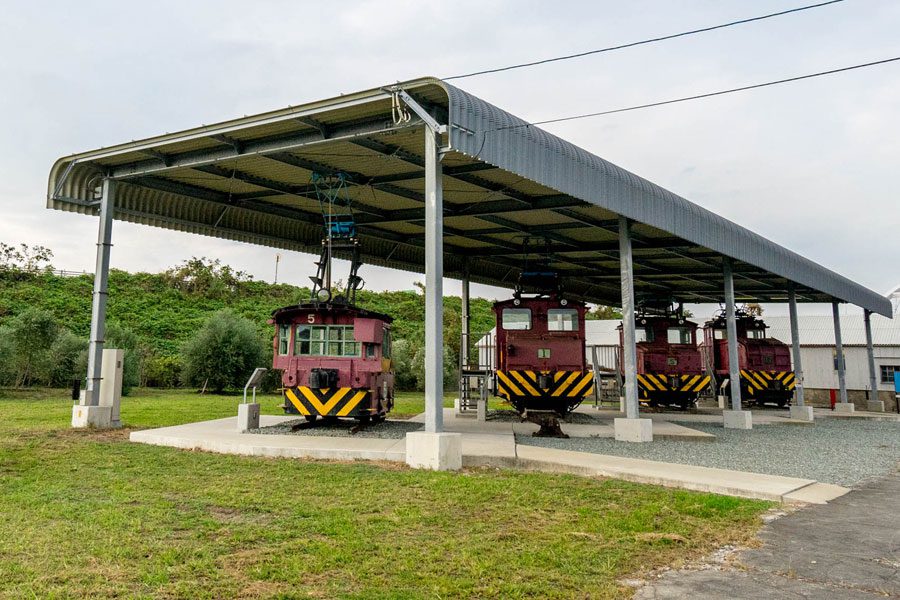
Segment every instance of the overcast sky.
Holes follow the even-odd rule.
[[[54,160],[63,155],[350,92],[424,75],[439,77],[638,40],[798,6],[807,1],[674,0],[563,2],[456,0],[452,2],[380,1],[338,2],[185,0],[146,2],[4,0],[0,36],[0,241],[46,245],[55,251],[57,268],[93,271],[97,219],[45,209],[47,175]],[[550,131],[881,293],[900,283],[900,182],[900,62],[865,70],[690,103],[546,126]],[[900,56],[900,3],[893,0],[848,0],[843,3],[770,20],[603,55],[454,82],[461,87],[525,119],[537,120],[650,102]],[[276,250],[119,222],[114,226],[113,268],[157,272],[193,256],[216,257],[261,279],[272,280]],[[280,280],[304,284],[312,268],[312,256],[283,251]],[[369,267],[363,273],[375,289],[407,288],[421,276]],[[472,292],[493,298],[505,293],[478,285]],[[448,281],[448,293],[458,293],[458,285]]]

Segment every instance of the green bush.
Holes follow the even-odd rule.
[[[219,393],[227,388],[241,388],[255,367],[265,366],[265,342],[262,340],[254,323],[236,314],[227,308],[215,313],[208,318],[190,341],[185,344],[182,350],[182,379],[187,385],[204,386]]]
[[[178,387],[181,379],[181,358],[172,356],[158,356],[154,355],[149,357],[144,367],[144,371],[145,385],[149,387],[171,388]]]
[[[85,375],[85,371],[82,367],[80,359],[87,350],[88,341],[78,336],[66,329],[61,329],[49,349],[49,356],[48,367],[44,377],[47,385],[54,387],[70,387],[73,379],[82,379]]]

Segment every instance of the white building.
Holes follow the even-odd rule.
[[[832,316],[800,316],[798,321],[805,394],[805,399],[812,404],[829,404],[831,390],[838,390],[835,338]],[[892,320],[876,315],[871,315],[871,323],[879,400],[884,400],[886,410],[897,410],[894,395],[894,372],[900,372],[900,319],[896,318]],[[863,315],[847,315],[841,317],[841,330],[846,370],[845,378],[850,400],[865,407],[866,396],[870,386]],[[792,342],[789,317],[783,316],[763,317],[769,328],[766,334],[789,344]]]

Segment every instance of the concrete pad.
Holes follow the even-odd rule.
[[[789,410],[790,418],[794,420],[806,422],[814,422],[814,414],[812,406],[791,406]]]
[[[724,419],[724,427],[730,429],[739,429],[748,430],[752,429],[752,415],[751,411],[739,410],[724,410],[722,414]]]
[[[76,403],[73,407],[71,425],[74,428],[86,428],[90,427],[99,428],[109,428],[112,426],[111,421],[112,406],[87,406]]]
[[[443,471],[458,470],[462,468],[462,434],[443,432],[439,433],[419,431],[407,433],[405,460],[408,465],[414,468],[418,468]]]
[[[517,450],[518,462],[521,467],[550,472],[564,472],[583,475],[612,477],[640,483],[645,483],[743,497],[783,502],[786,495],[815,483],[813,480],[670,463],[622,457],[577,452],[532,446],[518,445]]]
[[[855,405],[850,402],[845,403],[841,402],[837,402],[834,407],[834,413],[851,413],[855,412]]]
[[[797,503],[820,504],[825,504],[850,492],[849,488],[831,484],[816,482],[785,495],[783,498],[785,502]]]
[[[464,466],[484,466],[491,467],[512,468],[516,467],[516,447],[515,438],[510,435],[482,434],[464,434],[462,438],[462,461]]]
[[[867,412],[878,412],[882,413],[885,412],[885,406],[883,401],[875,400],[868,400],[867,403]]]
[[[727,397],[723,395],[719,395],[717,396],[718,408],[724,410],[726,407],[727,401]]]
[[[482,422],[486,422],[487,418],[487,400],[477,400],[477,409],[476,413],[477,417],[477,421]]]
[[[250,429],[255,429],[259,427],[260,415],[260,405],[257,403],[242,403],[238,405],[237,428],[237,432],[244,432]]]
[[[384,439],[340,437],[254,434],[237,433],[237,417],[133,432],[129,439],[135,442],[186,449],[250,456],[327,459],[332,460],[382,460],[403,462],[405,458],[405,441],[401,439]],[[295,420],[294,416],[283,417],[262,415],[260,419],[260,426],[274,425],[287,420]]]
[[[644,442],[651,442],[653,439],[653,421],[650,419],[634,418],[616,418],[614,422],[615,440],[622,441],[639,443]]]

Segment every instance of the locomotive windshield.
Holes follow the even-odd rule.
[[[548,309],[547,313],[548,327],[548,331],[578,331],[578,311],[574,309]]]
[[[505,308],[502,312],[502,327],[506,330],[527,330],[531,329],[531,310],[527,308]]]
[[[360,343],[355,341],[353,327],[352,325],[297,325],[295,339],[295,355],[306,356],[328,356],[335,357],[360,355]]]
[[[747,337],[751,339],[765,339],[767,333],[763,330],[747,330]]]
[[[690,328],[684,327],[669,327],[667,336],[669,344],[689,345],[693,344],[692,332]]]

